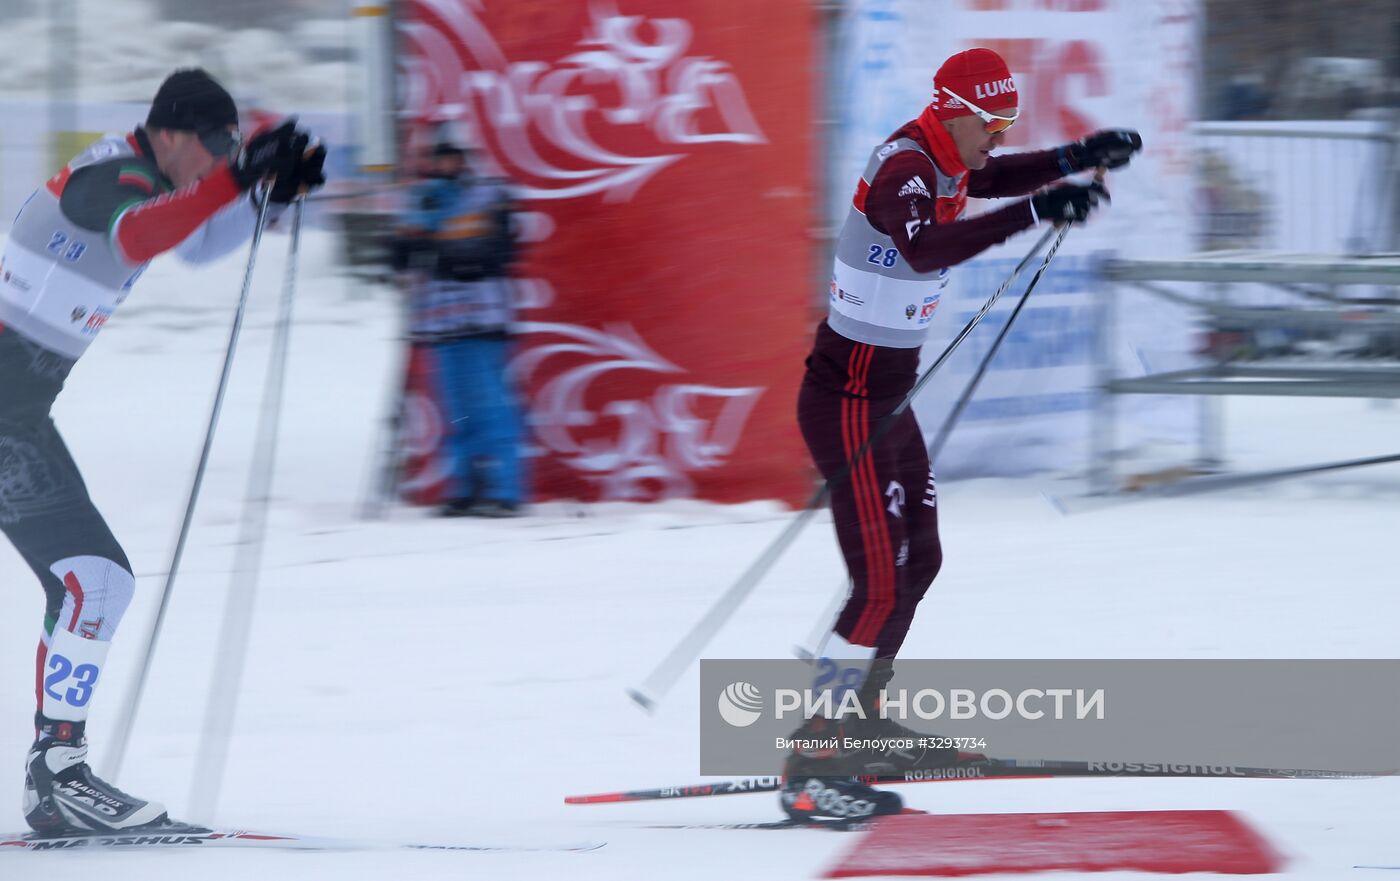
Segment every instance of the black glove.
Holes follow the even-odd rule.
[[[295,119],[289,119],[280,126],[260,133],[248,142],[229,165],[235,180],[241,189],[246,190],[264,178],[291,166],[305,148],[305,135],[297,132]]]
[[[1111,201],[1107,190],[1099,182],[1095,181],[1087,185],[1065,185],[1041,191],[1031,198],[1033,209],[1040,220],[1054,222],[1068,221],[1083,222],[1098,204],[1100,200]]]
[[[1130,129],[1100,130],[1078,141],[1060,148],[1062,168],[1068,173],[1099,167],[1114,169],[1127,165],[1133,154],[1142,149],[1142,139],[1139,133]]]
[[[284,167],[274,169],[276,179],[269,197],[274,204],[287,204],[324,185],[326,179],[323,170],[326,154],[325,146],[317,142],[312,142],[309,135],[298,132],[294,140],[292,160]]]

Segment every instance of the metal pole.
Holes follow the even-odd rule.
[[[210,453],[227,386],[250,291],[253,272],[260,243],[266,224],[270,199],[265,196],[259,209],[240,295],[236,308],[226,353],[216,391],[202,448],[192,481],[188,498],[172,557],[158,603],[157,612],[149,633],[145,650],[138,667],[134,688],[122,708],[112,743],[107,777],[115,778],[119,775],[146,683],[187,539]]]
[[[1223,402],[1214,396],[1202,395],[1198,401],[1198,450],[1196,466],[1204,470],[1216,470],[1224,464],[1223,443],[1223,429],[1224,411]],[[1218,283],[1212,286],[1215,304],[1222,305],[1228,302],[1227,283]],[[1223,366],[1230,356],[1218,355],[1211,358],[1215,367]]]
[[[1109,387],[1115,372],[1115,366],[1118,283],[1106,282],[1097,286],[1094,295],[1097,305],[1098,322],[1095,406],[1091,416],[1090,462],[1088,468],[1090,493],[1111,492],[1115,479],[1115,466],[1116,422],[1118,414],[1116,395]]]

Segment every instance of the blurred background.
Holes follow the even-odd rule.
[[[0,71],[0,95],[12,100],[146,102],[171,67],[196,62],[217,73],[247,96],[274,95],[298,109],[347,111],[355,99],[357,50],[351,35],[351,16],[357,4],[348,0],[249,0],[233,5],[203,0],[0,0],[12,44],[27,46]],[[1400,52],[1400,12],[1387,0],[1343,0],[1325,5],[1295,0],[1207,0],[1195,11],[1201,16],[1202,120],[1345,119],[1356,112],[1394,107]],[[864,4],[831,0],[810,6],[824,13]],[[995,9],[995,3],[968,3],[969,8]],[[672,11],[683,15],[687,3],[673,3]],[[1071,10],[1075,4],[1047,4]]]
[[[939,463],[946,476],[1091,472],[1109,458],[1159,444],[1197,445],[1182,457],[1205,467],[1220,458],[1217,419],[1191,389],[1114,387],[1112,383],[1256,359],[1319,359],[1327,381],[1352,382],[1347,364],[1396,356],[1393,289],[1383,275],[1348,289],[1344,272],[1271,259],[1259,279],[1164,270],[1158,261],[1242,250],[1351,260],[1397,250],[1400,6],[1379,0],[1314,3],[1255,0],[841,0],[687,4],[662,0],[498,3],[493,0],[420,0],[376,6],[344,0],[0,0],[11,52],[0,80],[0,232],[35,185],[99,134],[136,125],[159,82],[176,66],[202,65],[227,84],[246,110],[297,114],[330,145],[330,185],[311,212],[319,233],[331,238],[346,297],[403,299],[406,280],[387,265],[386,244],[432,143],[447,136],[470,148],[473,172],[508,184],[516,198],[512,377],[521,399],[533,496],[589,499],[802,499],[811,485],[790,407],[811,330],[824,310],[832,241],[867,150],[922,107],[932,72],[948,53],[985,44],[1007,56],[1027,109],[1007,149],[1048,148],[1104,126],[1137,127],[1148,141],[1142,159],[1116,178],[1114,212],[1071,237]],[[443,498],[442,423],[427,361],[404,334],[403,394],[385,413],[393,496],[435,504]],[[935,353],[1005,276],[1029,244],[1020,237],[958,268],[927,348]],[[927,433],[942,423],[1006,310],[999,309],[918,407]],[[1310,315],[1297,320],[1239,309],[1380,313],[1373,332]],[[375,27],[393,35],[374,53]],[[370,84],[392,80],[381,102]]]
[[[311,204],[300,254],[276,457],[260,457],[288,249],[284,228],[263,239],[241,344],[123,786],[186,813],[206,697],[242,700],[219,817],[255,828],[450,842],[535,834],[613,842],[587,862],[510,862],[518,878],[714,877],[714,840],[581,818],[560,794],[685,782],[696,776],[695,676],[650,718],[623,696],[753,561],[768,555],[816,485],[794,410],[805,359],[830,295],[832,243],[871,150],[928,103],[933,72],[953,52],[987,45],[1008,60],[1022,108],[1005,150],[1051,149],[1108,126],[1138,129],[1145,149],[1108,180],[1113,204],[1070,231],[964,412],[953,409],[1028,282],[1028,271],[947,362],[915,404],[926,438],[953,430],[935,465],[947,562],[903,653],[923,658],[1391,658],[1399,602],[1392,565],[1400,391],[1400,7],[1392,0],[409,0],[380,4],[322,0],[0,0],[7,54],[0,68],[0,244],[24,199],[89,142],[140,124],[158,84],[177,66],[202,65],[229,86],[249,123],[293,112],[329,145],[328,184]],[[134,622],[153,621],[248,257],[242,250],[209,267],[157,258],[69,378],[53,417],[141,585],[112,656],[113,683],[133,675],[145,645]],[[1368,862],[1393,864],[1394,793],[1380,780],[1284,795],[1278,789],[1033,781],[922,796],[927,810],[1197,809],[1207,800],[1250,810],[1321,881]],[[459,148],[472,181],[507,191],[508,237],[486,274],[508,281],[508,316],[439,333],[415,322],[426,273],[410,247],[433,165]],[[449,522],[461,478],[502,466],[452,449],[456,416],[443,385],[457,332],[509,343],[496,383],[513,397],[521,428],[515,449],[526,517],[500,503]],[[822,512],[707,650],[710,657],[771,657],[823,635],[849,581]],[[30,741],[33,641],[44,607],[23,559],[0,544],[0,703],[12,708],[0,752],[0,828],[20,829],[21,758]],[[1001,285],[1043,232],[1032,229],[952,269],[923,347],[925,368]],[[724,852],[774,879],[813,876],[843,836],[753,836]],[[241,657],[211,640],[247,572],[262,576],[241,688],[207,687],[209,665]],[[773,820],[767,798],[629,814],[645,823]],[[250,469],[275,470],[262,565],[243,567]],[[1272,472],[1281,477],[1340,463],[1337,473],[1137,504],[1147,492]],[[405,866],[360,852],[344,856],[344,877],[458,877],[457,863]],[[98,772],[106,774],[117,689],[93,715]],[[406,743],[450,786],[427,787],[403,762]],[[143,863],[143,878],[188,878],[192,868],[175,859]],[[211,879],[247,875],[242,861],[197,868]],[[413,810],[365,809],[367,793]]]
[[[1400,13],[1392,3],[1354,0],[1325,8],[1292,0],[1278,2],[1210,0],[1205,5],[1205,39],[1203,81],[1203,119],[1220,120],[1345,119],[1396,107],[1396,79],[1400,74]]]

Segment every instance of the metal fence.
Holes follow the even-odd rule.
[[[1308,253],[1363,254],[1397,250],[1397,191],[1400,185],[1400,136],[1395,125],[1374,121],[1197,123],[1193,126],[1200,170],[1201,250],[1245,248]]]

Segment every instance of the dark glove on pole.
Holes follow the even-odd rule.
[[[260,133],[251,139],[230,163],[230,169],[240,189],[247,190],[266,177],[277,173],[291,164],[305,144],[298,144],[298,138],[305,136],[297,132],[295,119],[289,119],[279,126]]]
[[[1066,175],[1094,167],[1100,167],[1113,170],[1127,165],[1134,154],[1142,149],[1143,143],[1139,132],[1129,129],[1113,129],[1098,131],[1078,141],[1059,147],[1061,169]]]
[[[1102,201],[1111,201],[1108,190],[1096,179],[1088,185],[1064,185],[1044,190],[1034,195],[1030,200],[1035,214],[1039,220],[1057,223],[1065,221],[1083,222]]]
[[[309,134],[298,132],[286,167],[275,169],[276,179],[270,194],[271,201],[276,204],[287,204],[323,186],[326,180],[323,169],[326,157],[326,149],[322,143],[313,140]]]

